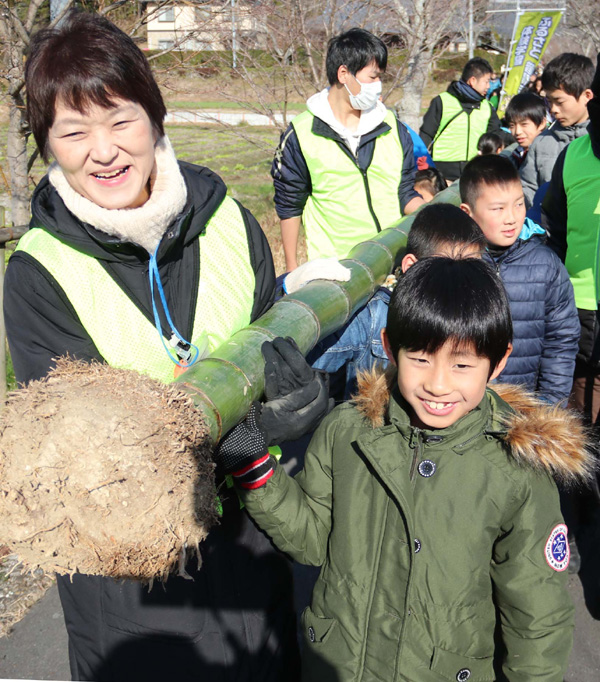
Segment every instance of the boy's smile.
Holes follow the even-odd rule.
[[[414,426],[431,429],[441,429],[450,426],[476,407],[483,398],[488,380],[495,378],[504,368],[507,355],[490,375],[490,359],[475,354],[474,347],[464,346],[457,347],[451,338],[434,353],[401,349],[398,358],[398,385],[401,393],[412,409],[411,422]]]
[[[522,186],[519,181],[515,181],[508,184],[481,185],[478,196],[473,207],[465,203],[461,204],[461,208],[471,216],[479,226],[490,244],[499,247],[509,247],[516,241],[522,230],[526,214],[526,209]]]
[[[546,129],[546,120],[542,121],[538,126],[533,120],[526,118],[519,121],[514,121],[509,124],[509,129],[511,133],[515,138],[520,146],[524,149],[529,149],[534,139]]]

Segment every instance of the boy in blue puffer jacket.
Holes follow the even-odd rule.
[[[494,264],[505,286],[510,304],[514,330],[513,352],[498,380],[522,385],[537,392],[539,397],[549,402],[554,403],[567,399],[571,390],[580,331],[580,326],[571,283],[565,267],[553,251],[545,245],[545,231],[525,217],[526,209],[522,186],[517,171],[508,159],[498,156],[480,156],[468,162],[460,179],[461,208],[477,222],[486,237],[488,247],[484,257]]]
[[[514,349],[498,381],[521,384],[549,403],[556,403],[567,398],[571,388],[580,329],[572,288],[565,267],[545,243],[545,231],[525,216],[525,203],[517,170],[507,158],[491,155],[473,159],[465,168],[460,184],[463,211],[473,217],[483,233],[481,242],[488,245],[482,256],[494,264],[506,288],[514,324]],[[355,392],[357,371],[371,368],[375,364],[387,366],[380,340],[381,328],[385,326],[390,293],[381,288],[364,308],[357,312],[342,329],[319,343],[309,356],[312,367],[332,373],[347,363],[346,382],[346,398]],[[403,271],[419,258],[443,253],[451,255],[478,241],[471,228],[457,219],[458,208],[447,204],[434,204],[423,209],[415,220],[409,234],[407,252],[413,260],[403,262]]]

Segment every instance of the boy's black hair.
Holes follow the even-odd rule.
[[[461,209],[454,205],[443,203],[437,203],[425,207],[419,211],[414,220],[408,235],[406,253],[412,254],[419,260],[439,254],[445,246],[453,247],[458,250],[467,246],[477,245],[483,253],[486,247],[486,239],[477,223]]]
[[[371,33],[361,28],[354,28],[331,39],[328,45],[326,60],[326,67],[327,77],[330,85],[335,85],[338,81],[337,73],[340,66],[345,65],[353,75],[374,61],[382,72],[386,70],[387,64],[387,49],[383,41]]]
[[[476,57],[469,60],[465,65],[461,76],[461,80],[466,83],[471,77],[479,78],[484,75],[493,73],[493,69],[488,61],[480,57]]]
[[[521,122],[528,119],[534,122],[535,126],[540,126],[546,119],[546,113],[547,111],[545,102],[542,97],[530,91],[524,91],[512,97],[505,111],[505,118],[508,125]]]
[[[435,195],[447,188],[447,183],[441,172],[436,168],[427,168],[422,170],[418,170],[415,175],[414,187],[418,190],[418,186],[420,185],[429,190],[432,195]]]
[[[572,53],[563,53],[550,61],[544,70],[542,76],[542,86],[546,93],[559,89],[572,96],[579,98],[585,90],[591,87],[595,71],[592,61],[583,55]]]
[[[498,155],[476,156],[467,163],[459,181],[459,189],[462,202],[473,208],[483,186],[492,186],[497,185],[506,186],[515,182],[521,184],[518,171],[508,158]]]
[[[500,136],[503,141],[505,147],[517,142],[511,133],[502,129],[495,132]]]
[[[390,300],[386,328],[392,352],[397,359],[400,349],[434,353],[450,340],[458,347],[474,347],[476,355],[490,359],[490,373],[495,369],[504,356],[513,335],[509,303],[501,280],[487,263],[477,258],[457,259],[437,257],[419,260],[400,278]]]
[[[498,133],[488,132],[481,135],[478,141],[477,147],[481,155],[485,155],[496,154],[499,148],[504,148],[504,140]]]

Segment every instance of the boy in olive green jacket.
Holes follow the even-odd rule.
[[[302,621],[304,639],[302,679],[321,682],[494,680],[494,631],[498,614],[505,653],[501,663],[504,680],[562,682],[572,642],[573,609],[565,589],[569,556],[566,527],[560,513],[554,476],[568,483],[588,478],[591,467],[580,425],[570,413],[545,405],[513,386],[485,388],[501,371],[511,350],[512,327],[508,302],[501,283],[489,266],[477,259],[428,258],[417,262],[400,280],[391,300],[383,346],[395,366],[393,374],[364,376],[357,399],[334,410],[319,426],[306,455],[304,470],[293,480],[268,455],[259,406],[222,442],[218,456],[227,470],[232,472],[248,511],[280,548],[301,563],[323,566]],[[283,361],[277,371],[291,383]]]

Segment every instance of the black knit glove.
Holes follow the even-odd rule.
[[[232,429],[220,443],[216,452],[216,458],[222,465],[226,473],[231,473],[239,486],[250,489],[262,486],[274,473],[267,446],[296,439],[315,428],[333,406],[333,400],[329,401],[327,377],[309,366],[293,340],[278,338],[271,343],[264,342],[262,350],[265,361],[265,404],[254,402],[245,420]]]
[[[268,451],[268,447],[265,435],[260,426],[258,416],[260,415],[261,407],[260,403],[254,401],[244,421],[235,426],[220,442],[214,456],[222,466],[225,473],[232,474],[236,483],[240,486],[249,489],[257,488],[263,485],[273,474],[273,468]]]

